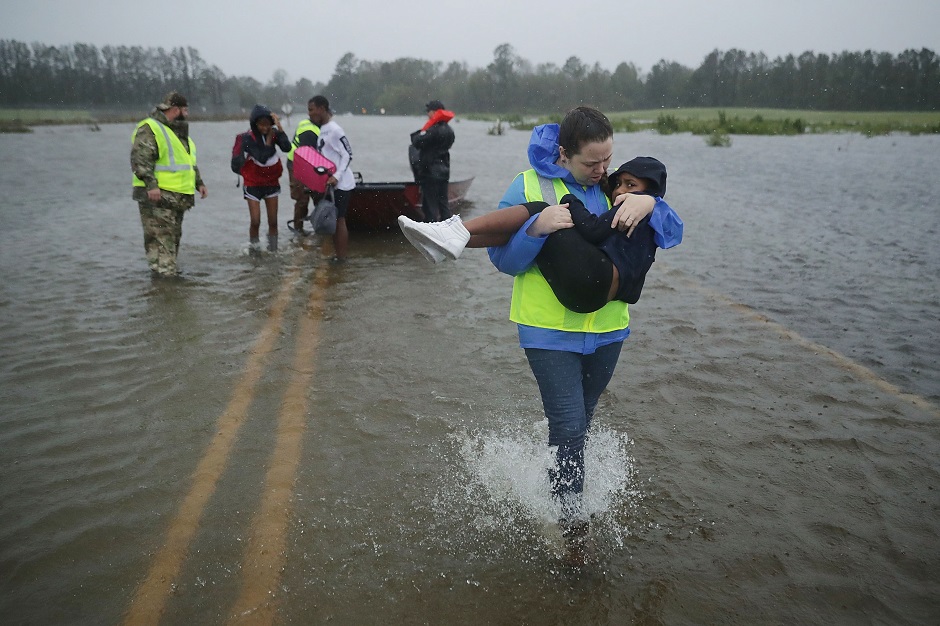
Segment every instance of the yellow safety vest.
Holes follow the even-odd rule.
[[[625,329],[629,326],[629,314],[627,302],[614,299],[597,311],[585,314],[571,311],[560,303],[536,265],[534,265],[525,272],[515,276],[511,301],[510,318],[513,322],[530,326],[573,332],[603,333]],[[550,179],[540,176],[533,168],[522,173],[526,201],[544,201],[554,204],[570,191],[561,179]]]
[[[318,138],[320,133],[320,128],[308,119],[304,119],[299,123],[294,135],[290,151],[287,156],[288,160],[292,162],[294,158],[295,149],[300,146],[300,135],[305,132],[312,131]]]
[[[132,144],[139,129],[144,125],[148,125],[153,132],[157,143],[158,153],[154,172],[160,189],[183,194],[195,194],[196,178],[195,174],[196,158],[196,147],[191,138],[187,138],[189,147],[188,152],[178,136],[165,125],[152,118],[146,118],[137,125],[132,136]],[[147,185],[134,174],[132,184],[136,187],[143,187]]]

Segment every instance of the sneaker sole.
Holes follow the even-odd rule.
[[[428,260],[433,263],[437,264],[444,260],[447,255],[435,243],[424,236],[419,231],[412,229],[410,224],[406,220],[405,216],[400,216],[398,219],[399,226],[408,241]]]
[[[399,224],[402,230],[416,248],[424,248],[430,250],[433,255],[441,255],[442,259],[457,260],[465,248],[465,242],[459,247],[456,253],[441,244],[438,240],[431,238],[412,226],[415,222],[406,222],[401,220],[402,215],[399,219]]]

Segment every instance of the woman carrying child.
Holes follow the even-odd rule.
[[[613,130],[609,120],[597,109],[581,106],[569,112],[560,125],[548,124],[534,128],[528,151],[531,169],[517,175],[501,200],[500,209],[541,201],[549,206],[528,216],[506,243],[490,242],[489,257],[499,271],[515,276],[509,318],[517,324],[519,339],[537,382],[549,428],[549,445],[556,448],[555,463],[549,474],[550,492],[560,506],[560,524],[564,535],[574,542],[588,534],[588,523],[580,508],[584,481],[584,445],[594,410],[616,367],[623,344],[630,333],[628,303],[614,298],[593,312],[579,313],[568,309],[559,300],[535,261],[552,234],[575,226],[570,209],[558,201],[576,200],[595,216],[607,215],[612,205],[602,186],[612,156]],[[629,193],[615,198],[620,205],[609,222],[611,229],[632,232],[647,216],[656,244],[666,249],[681,241],[682,225],[676,214],[661,198]],[[430,258],[444,255],[442,249],[461,250],[469,241],[469,234],[455,228],[444,228],[440,238],[452,245],[425,250],[422,238],[408,238]],[[613,279],[601,288],[609,294]]]
[[[566,193],[558,206],[569,209],[574,228],[562,228],[549,235],[535,260],[539,269],[558,299],[566,308],[579,313],[590,313],[598,310],[611,300],[622,300],[632,305],[638,301],[647,273],[655,259],[655,248],[676,246],[681,239],[682,221],[669,209],[646,217],[622,233],[611,226],[616,213],[609,211],[600,215],[592,214],[575,195]],[[515,233],[530,218],[551,205],[543,201],[532,201],[500,209],[464,222],[458,217],[436,223],[422,224],[401,215],[398,222],[409,241],[433,263],[459,258],[464,248],[498,247],[507,244]],[[666,171],[661,161],[651,157],[636,157],[622,165],[607,178],[608,197],[619,207],[618,199],[628,193],[648,195],[665,205]],[[649,223],[653,215],[667,216],[669,221],[658,224],[655,230]],[[670,245],[658,231],[670,232]]]

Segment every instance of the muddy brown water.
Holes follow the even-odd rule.
[[[659,254],[641,301],[631,309],[633,333],[598,413],[588,452],[588,503],[595,516],[596,562],[582,570],[565,567],[545,490],[546,432],[534,383],[507,317],[511,280],[495,271],[479,249],[452,263],[429,266],[398,232],[352,236],[350,263],[332,267],[329,241],[292,239],[285,226],[290,202],[283,195],[278,253],[247,255],[247,211],[227,162],[231,139],[243,123],[196,123],[192,129],[211,196],[186,216],[181,256],[183,280],[152,282],[143,259],[141,228],[130,194],[128,154],[132,125],[39,128],[31,135],[0,135],[0,312],[0,611],[6,624],[223,623],[555,623],[576,624],[933,623],[940,614],[940,427],[940,245],[939,137],[735,137],[728,149],[709,148],[698,136],[616,135],[614,166],[636,155],[656,155],[669,167],[668,199],[687,223],[684,244]],[[488,122],[459,121],[453,159],[455,177],[475,176],[465,216],[493,209],[514,174],[524,168],[527,133],[488,136]],[[406,137],[423,119],[339,116],[355,150],[354,167],[371,181],[407,179]]]

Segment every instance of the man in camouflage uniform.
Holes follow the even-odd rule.
[[[207,189],[201,178],[195,159],[195,145],[189,138],[189,130],[187,121],[188,103],[185,97],[176,92],[170,92],[137,127],[133,137],[130,158],[134,178],[133,199],[138,202],[143,231],[146,255],[151,272],[160,276],[174,276],[178,274],[177,255],[182,232],[183,213],[195,205],[195,191],[199,191],[201,198],[207,198]],[[169,154],[160,155],[161,144]],[[154,132],[161,132],[159,140]],[[178,147],[186,151],[183,155]]]

